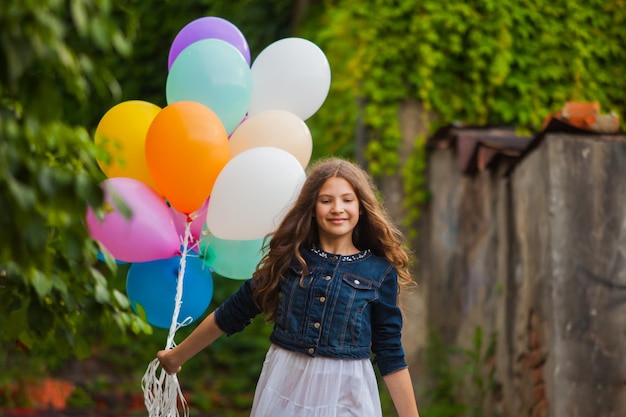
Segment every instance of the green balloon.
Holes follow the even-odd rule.
[[[200,240],[200,255],[204,262],[212,271],[221,276],[232,279],[241,280],[245,280],[251,278],[253,273],[264,254],[263,247],[263,243],[264,239],[244,240],[231,240],[221,239],[206,231],[205,229],[204,237]]]

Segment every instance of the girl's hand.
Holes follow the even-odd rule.
[[[174,349],[167,350],[162,350],[157,353],[157,358],[159,361],[161,366],[165,372],[171,375],[179,372],[182,368],[182,364],[176,360],[175,355]]]

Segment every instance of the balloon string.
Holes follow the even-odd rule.
[[[145,374],[142,379],[142,388],[144,392],[144,401],[149,417],[180,417],[177,404],[180,403],[183,409],[183,417],[189,417],[189,412],[187,403],[184,397],[176,374],[170,375],[161,369],[160,376],[157,378],[157,372],[159,368],[159,363],[158,359],[154,359],[148,366]]]
[[[150,417],[179,417],[178,403],[182,408],[184,417],[189,417],[189,410],[176,374],[172,375],[168,374],[162,369],[158,378],[157,374],[159,363],[158,359],[154,359],[149,365],[142,379],[141,384],[144,395],[144,402]],[[188,215],[182,242],[183,246],[177,280],[177,285],[174,310],[165,349],[170,349],[176,346],[174,339],[175,334],[178,329],[192,321],[189,316],[179,324],[178,319],[182,303],[183,283],[186,266],[186,260],[189,250],[188,243],[191,236],[191,221]]]
[[[191,237],[191,222],[187,221],[185,225],[185,232],[182,241],[182,246],[183,246],[177,280],[177,286],[175,298],[175,306],[165,349],[169,349],[174,347],[174,337],[177,329],[180,310],[182,303],[183,283],[187,257],[189,250],[188,244]]]

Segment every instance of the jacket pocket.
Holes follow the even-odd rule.
[[[343,277],[343,281],[355,289],[360,290],[369,290],[373,288],[373,283],[370,281],[354,275],[346,274]]]
[[[342,287],[337,302],[338,313],[341,317],[341,328],[338,334],[340,345],[347,344],[355,346],[368,346],[370,342],[371,332],[369,308],[370,302],[376,298],[376,292],[373,282],[356,275],[345,274],[342,278]]]

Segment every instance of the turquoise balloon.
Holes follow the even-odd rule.
[[[220,119],[228,134],[232,133],[246,115],[250,103],[252,91],[252,77],[250,67],[245,59],[236,47],[220,39],[205,39],[193,43],[186,47],[177,57],[171,67],[166,80],[166,98],[168,105],[180,101],[194,101],[203,104],[211,109]]]
[[[263,239],[247,240],[227,240],[218,238],[210,233],[200,241],[200,255],[208,267],[212,269],[214,273],[227,278],[239,280],[250,279],[253,273],[264,254],[263,247]]]

